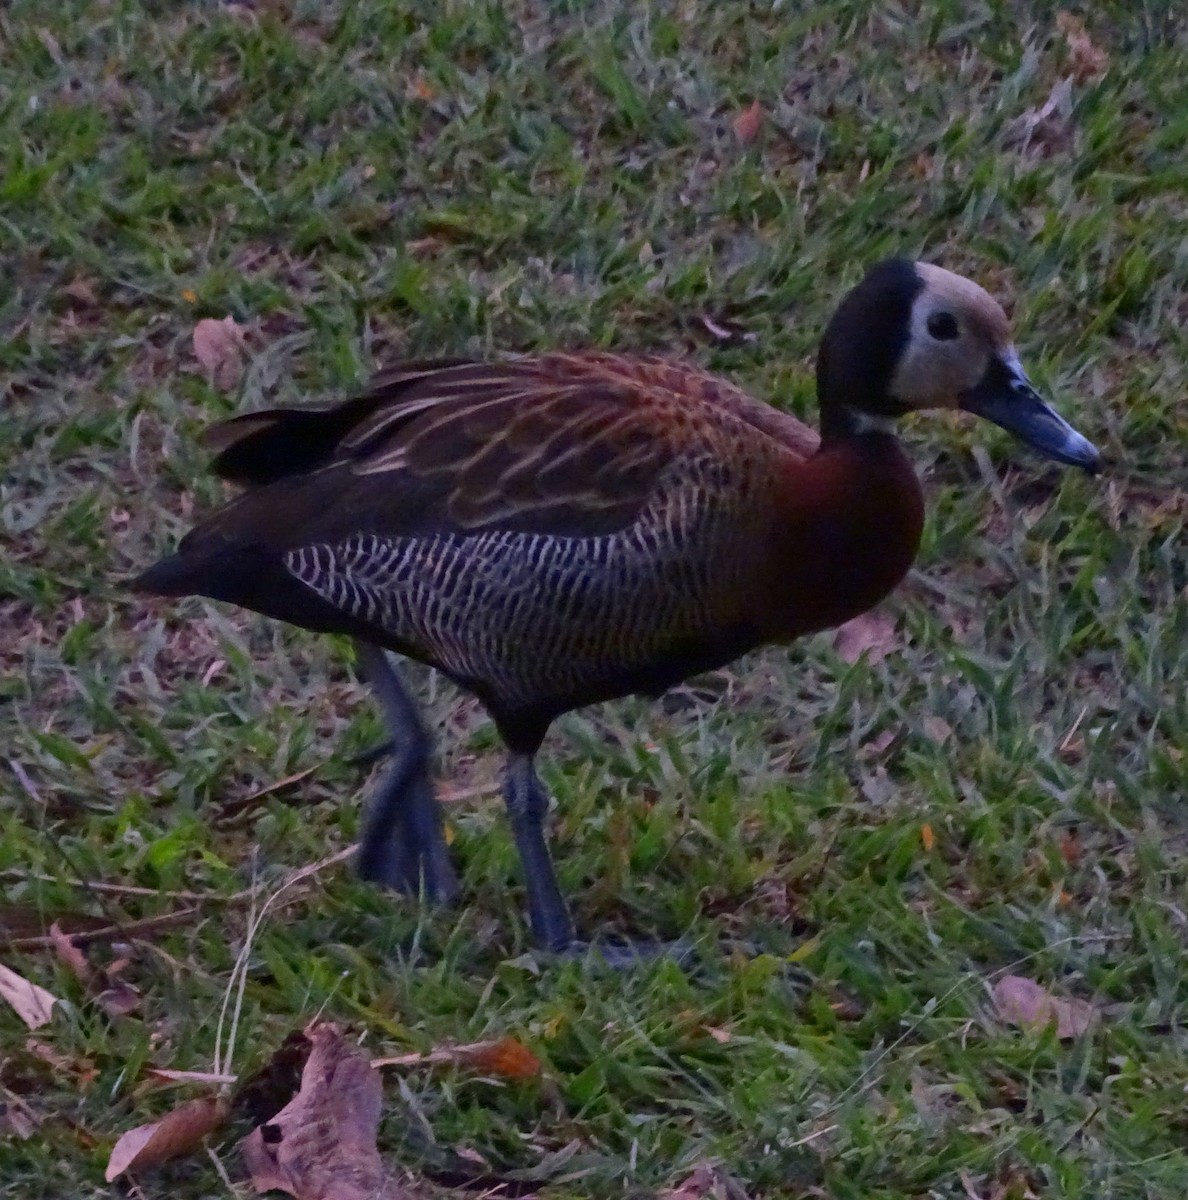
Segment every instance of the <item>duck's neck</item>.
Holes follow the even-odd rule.
[[[822,445],[867,434],[895,435],[894,417],[887,415],[871,413],[844,404],[823,402],[820,411],[820,428]]]

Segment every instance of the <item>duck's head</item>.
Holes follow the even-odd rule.
[[[1012,342],[1010,324],[1000,305],[977,283],[931,264],[896,259],[877,264],[841,303],[826,332],[818,359],[817,378],[825,439],[885,428],[891,419],[921,408],[958,408],[987,418],[1050,458],[1094,472],[1101,465],[1098,450],[1040,397],[1024,372]]]

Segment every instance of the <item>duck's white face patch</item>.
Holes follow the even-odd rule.
[[[1011,353],[1009,323],[1002,309],[981,287],[971,281],[930,264],[918,263],[915,268],[925,284],[912,308],[908,341],[891,381],[888,394],[912,408],[956,407],[959,395],[979,383],[993,357]]]

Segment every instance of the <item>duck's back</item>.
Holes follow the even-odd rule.
[[[697,669],[726,662],[762,639],[749,611],[772,529],[770,506],[784,479],[815,450],[816,436],[804,426],[715,377],[665,360],[591,354],[526,357],[493,364],[462,362],[411,364],[380,377],[366,394],[330,408],[253,413],[215,428],[216,471],[249,489],[188,535],[177,553],[141,577],[145,591],[208,594],[311,628],[351,633],[429,662],[473,689],[499,714],[539,713],[544,720],[569,707],[636,690],[658,691]]]

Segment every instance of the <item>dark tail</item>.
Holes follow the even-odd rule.
[[[134,578],[128,585],[131,591],[162,596],[183,596],[197,593],[202,590],[192,561],[179,554],[173,554],[161,560]]]
[[[280,479],[314,470],[331,460],[344,436],[376,408],[378,400],[364,397],[321,409],[277,409],[243,415],[214,426],[203,433],[203,444],[217,452],[210,469],[219,477],[250,486],[262,486]]]
[[[193,595],[226,602],[317,632],[336,632],[376,639],[377,630],[334,607],[283,567],[276,555],[258,546],[233,545],[187,553],[183,542],[182,551],[161,560],[133,579],[128,586],[134,591],[169,597]]]
[[[362,395],[332,404],[268,410],[246,414],[217,424],[204,432],[203,443],[216,454],[210,468],[219,477],[250,486],[261,486],[283,478],[298,476],[328,464],[335,456],[344,438],[380,408],[392,402],[408,389],[427,377],[452,368],[473,365],[464,358],[409,360],[376,377]]]

